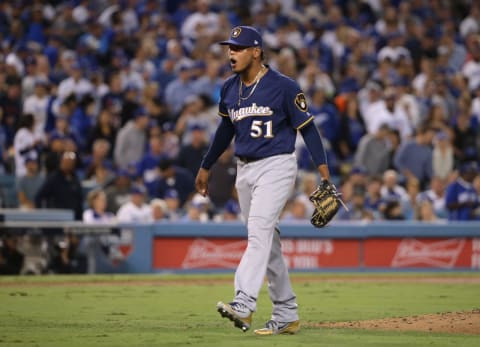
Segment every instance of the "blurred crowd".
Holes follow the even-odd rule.
[[[350,210],[341,209],[337,220],[414,220],[431,221],[480,219],[480,175],[478,170],[480,147],[480,3],[472,0],[362,0],[306,0],[220,1],[198,0],[70,0],[0,2],[0,171],[16,177],[19,208],[25,209],[42,208],[72,208],[76,219],[89,223],[177,221],[225,221],[241,219],[234,187],[236,168],[234,148],[229,148],[212,169],[208,199],[194,193],[194,178],[218,123],[218,104],[221,84],[231,73],[227,51],[215,43],[226,38],[235,25],[252,25],[259,29],[264,39],[265,63],[299,82],[308,99],[309,109],[322,135],[333,178]],[[298,184],[281,218],[286,221],[308,221],[313,208],[307,197],[319,181],[300,135],[297,144],[299,171]]]

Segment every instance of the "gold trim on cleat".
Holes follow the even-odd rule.
[[[227,318],[234,323],[234,326],[241,329],[244,333],[249,330],[252,320],[252,312],[246,317],[241,317],[231,306],[220,301],[216,306],[218,311],[223,318]]]
[[[291,322],[285,324],[287,325],[276,331],[273,330],[273,328],[266,327],[259,329],[254,330],[254,334],[256,335],[260,335],[264,336],[268,335],[287,334],[296,334],[300,329],[300,322],[299,320]]]

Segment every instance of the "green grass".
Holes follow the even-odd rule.
[[[245,333],[233,328],[230,322],[221,318],[215,310],[217,300],[230,300],[233,294],[232,275],[192,276],[78,276],[0,278],[0,346],[189,346],[348,346],[480,346],[480,336],[442,334],[436,333],[368,331],[364,330],[316,328],[307,326],[309,322],[356,320],[452,311],[469,310],[480,307],[480,284],[403,283],[383,281],[376,282],[342,281],[342,277],[362,278],[363,274],[335,275],[339,281],[321,281],[333,275],[314,275],[318,280],[307,280],[313,276],[298,274],[294,283],[300,309],[301,319],[306,325],[297,336],[255,337],[251,331]],[[265,287],[260,296],[258,311],[254,317],[253,328],[261,326],[269,317],[271,307]],[[174,280],[193,279],[214,279],[211,283],[203,281],[191,286],[177,282],[169,283],[162,279]],[[74,281],[69,285],[62,285],[66,281]],[[463,276],[479,276],[474,273]],[[408,275],[426,277],[431,275]],[[383,275],[374,275],[381,279]]]

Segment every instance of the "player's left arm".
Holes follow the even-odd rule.
[[[323,181],[324,180],[330,181],[330,174],[329,169],[327,163],[326,155],[322,140],[318,131],[313,121],[312,120],[299,129],[301,134],[315,164],[318,169],[320,175]]]

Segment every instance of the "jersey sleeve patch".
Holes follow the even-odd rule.
[[[298,109],[303,112],[307,112],[308,108],[307,101],[305,96],[304,93],[300,93],[296,95],[294,102]]]

